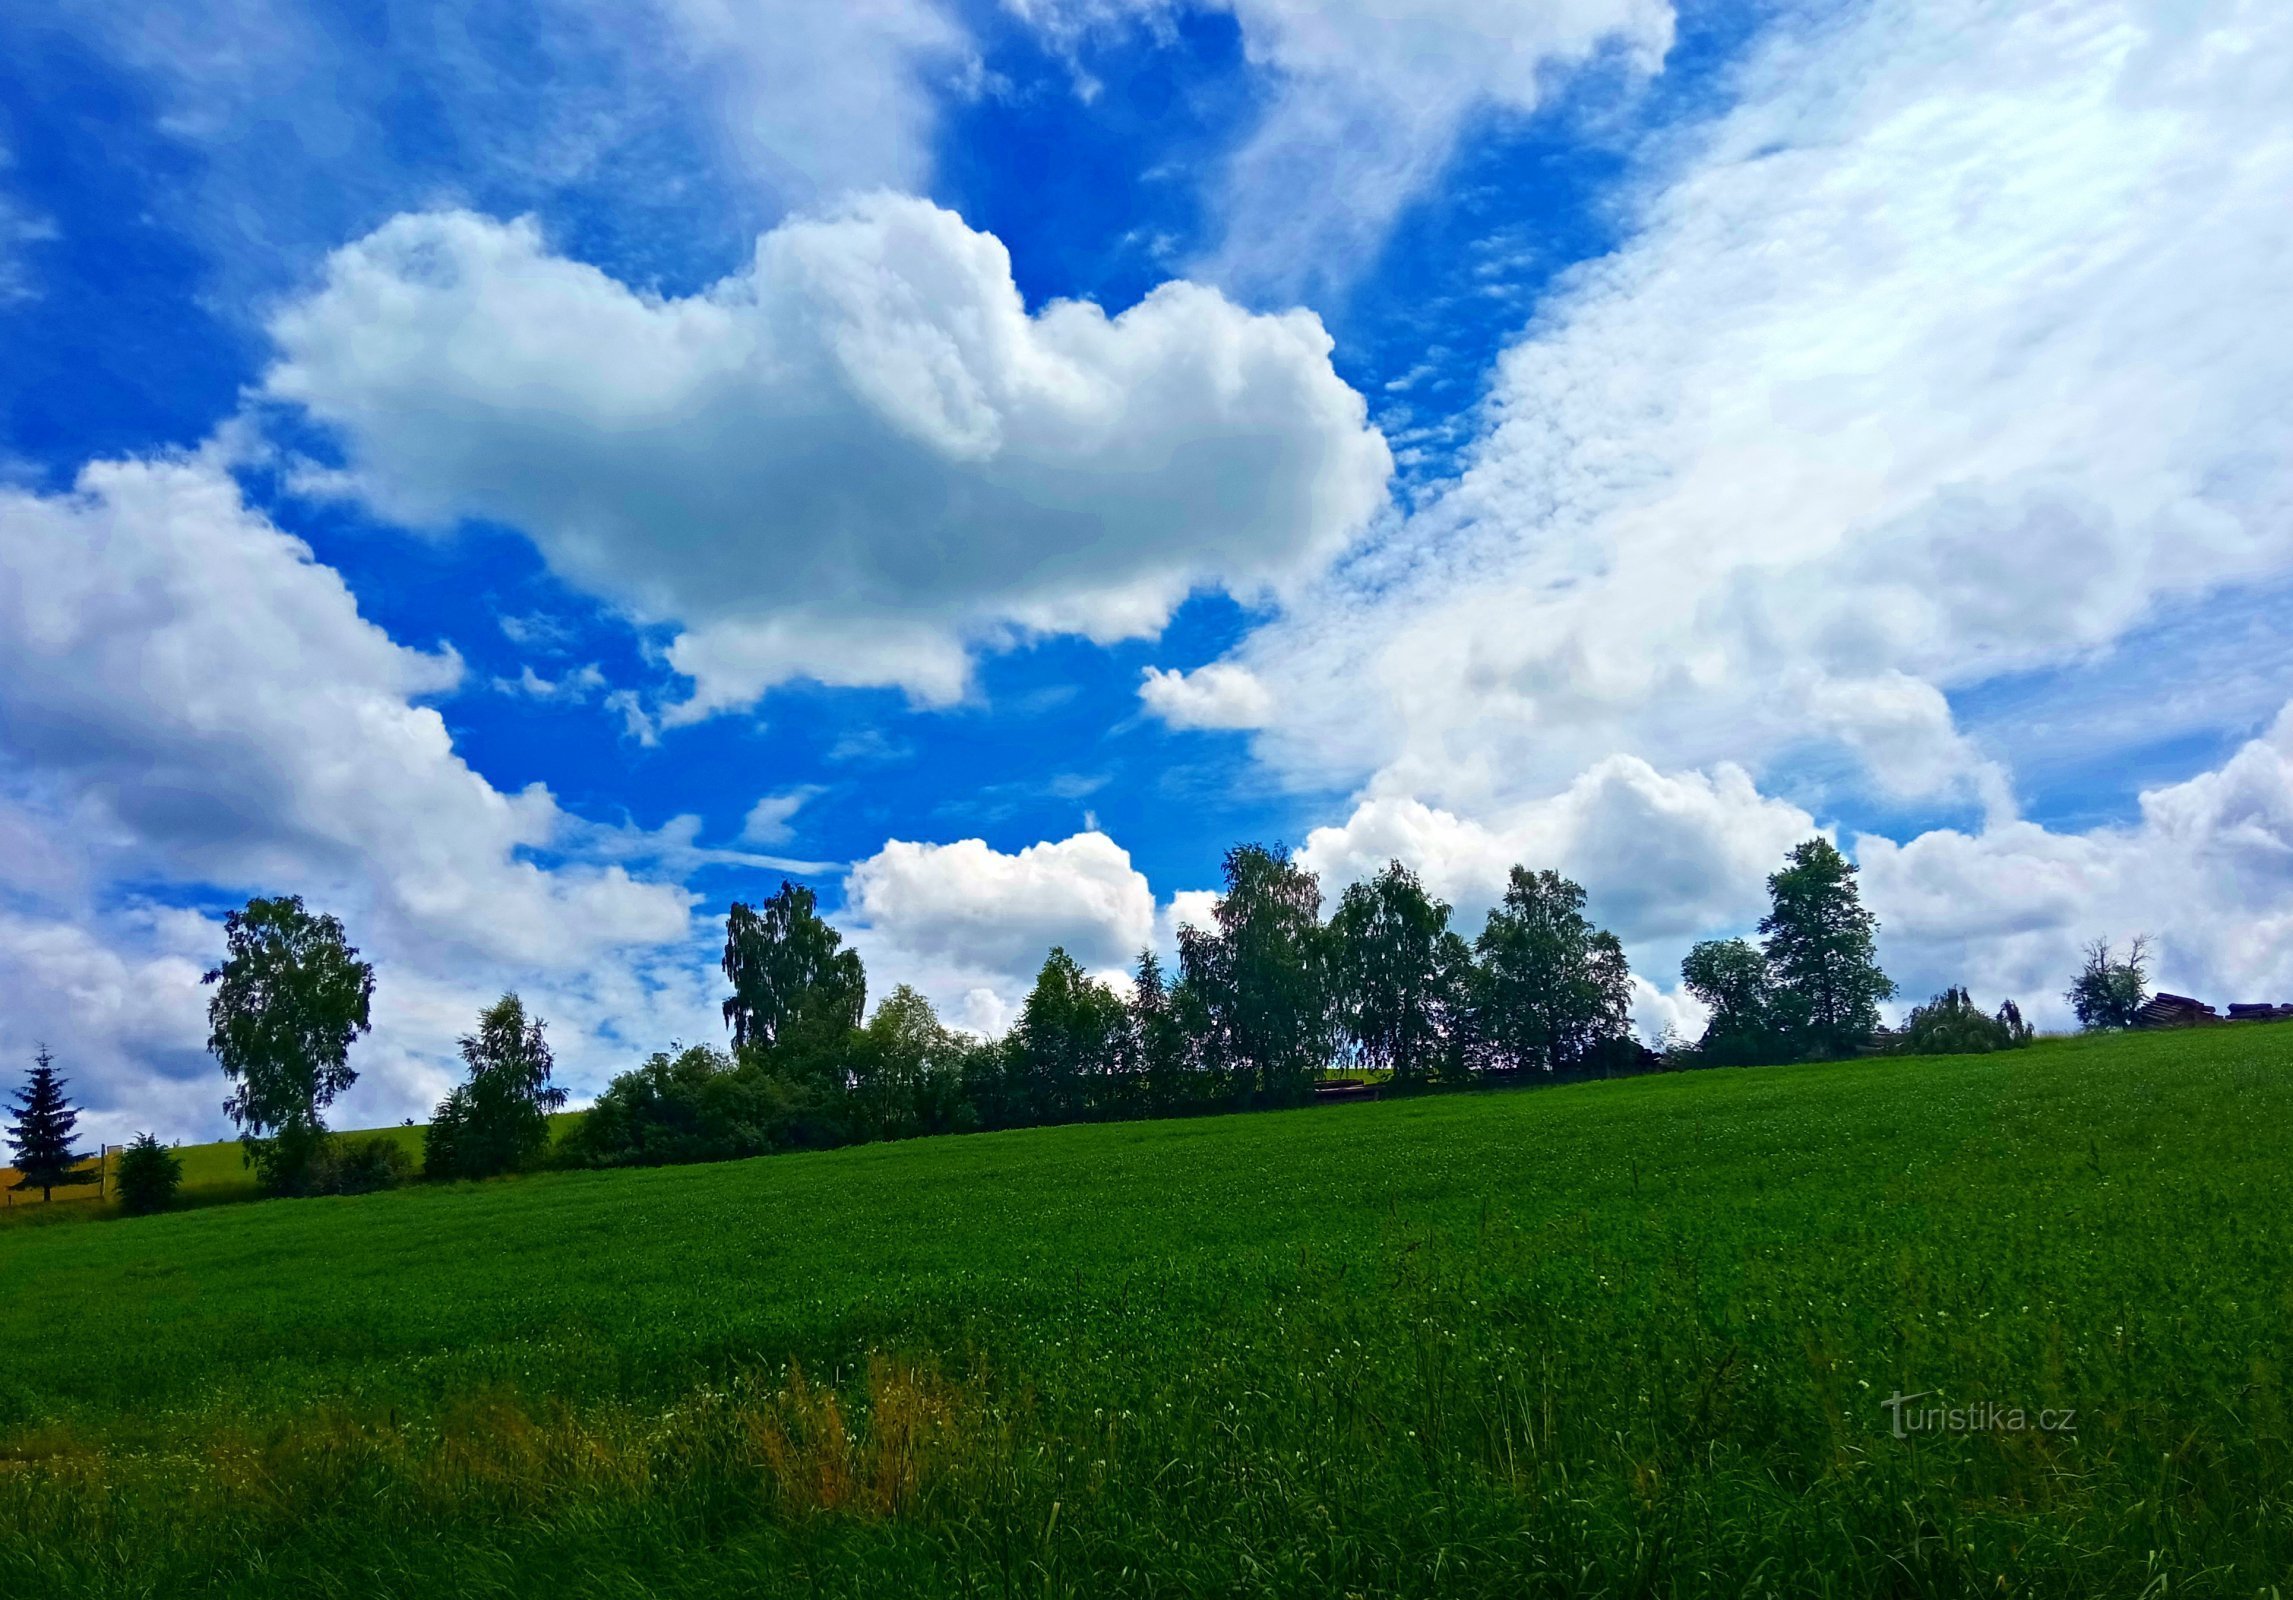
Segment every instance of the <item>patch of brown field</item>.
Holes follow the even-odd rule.
[[[959,1444],[961,1406],[955,1391],[934,1373],[877,1356],[870,1360],[865,1378],[866,1410],[857,1430],[848,1424],[836,1389],[813,1387],[795,1362],[766,1404],[743,1411],[749,1438],[782,1509],[790,1511],[843,1512],[882,1517],[894,1516],[913,1505],[932,1474],[946,1463]]]

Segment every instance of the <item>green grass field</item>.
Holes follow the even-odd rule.
[[[702,1596],[2274,1595],[2293,1565],[2286,1379],[2293,1348],[2293,1026],[2047,1043],[2017,1055],[1746,1070],[1190,1121],[1034,1130],[660,1171],[569,1174],[0,1233],[0,1594]],[[2030,1426],[1891,1432],[1887,1396],[2020,1411]]]
[[[255,1175],[246,1162],[239,1140],[173,1146],[183,1174],[178,1203],[188,1207],[253,1200],[259,1195]],[[82,1211],[61,1208],[82,1206],[108,1215],[108,1175],[116,1169],[120,1145],[107,1147],[107,1182],[102,1189],[84,1186],[56,1190],[52,1201],[44,1202],[37,1192],[1,1192],[0,1225],[87,1220]],[[423,1155],[425,1129],[419,1126],[394,1126],[342,1132],[343,1139],[386,1137],[401,1145],[418,1171]],[[559,1137],[582,1116],[578,1111],[550,1116],[554,1136]],[[0,1185],[14,1181],[14,1169],[0,1168]]]

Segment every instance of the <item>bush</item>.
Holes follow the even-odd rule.
[[[330,1140],[318,1165],[318,1192],[342,1195],[363,1194],[396,1187],[406,1182],[413,1174],[413,1159],[399,1142],[385,1134],[356,1140]]]
[[[774,1070],[770,1050],[737,1064],[722,1051],[695,1045],[677,1053],[657,1052],[640,1066],[615,1078],[563,1145],[562,1160],[576,1166],[652,1165],[732,1159],[792,1148],[816,1148],[845,1142],[844,1120],[836,1096],[819,1082]]]
[[[122,1209],[133,1216],[163,1211],[173,1203],[182,1179],[181,1161],[149,1132],[143,1133],[121,1151],[114,1174],[115,1187]]]
[[[2034,1034],[2011,999],[2005,1001],[1995,1016],[1981,1012],[1963,987],[1949,989],[1914,1010],[1895,1041],[1899,1053],[1923,1055],[1985,1053],[2027,1045]]]

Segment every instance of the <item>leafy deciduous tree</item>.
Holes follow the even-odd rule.
[[[2128,1027],[2148,997],[2147,968],[2149,945],[2146,936],[2136,935],[2123,959],[2115,957],[2108,939],[2098,938],[2084,948],[2082,966],[2065,997],[2083,1028],[2090,1031]]]
[[[1742,1065],[1775,1060],[1786,1049],[1776,1036],[1773,1014],[1775,986],[1765,953],[1744,939],[1699,941],[1682,961],[1682,984],[1710,1010],[1710,1019],[1695,1052],[1701,1059],[1715,1064]]]
[[[470,1080],[454,1088],[438,1106],[425,1137],[424,1168],[431,1176],[477,1178],[513,1171],[530,1164],[547,1148],[548,1114],[562,1108],[568,1092],[551,1081],[553,1061],[541,1019],[529,1019],[518,995],[509,992],[480,1014],[476,1031],[459,1042]]]
[[[773,1048],[799,1034],[838,1035],[858,1027],[865,1009],[865,974],[858,952],[841,948],[841,935],[818,916],[814,892],[784,880],[779,892],[755,908],[736,901],[729,910],[722,968],[734,991],[722,1004],[736,1055]]]
[[[287,1194],[308,1188],[324,1154],[324,1110],[357,1079],[346,1058],[351,1040],[368,1030],[374,971],[348,943],[339,919],[307,913],[299,897],[252,898],[244,909],[226,914],[227,958],[202,980],[216,987],[209,1006],[210,1049],[233,1087],[223,1106],[242,1130],[243,1143],[266,1188]]]
[[[1758,925],[1775,985],[1774,1013],[1778,1028],[1800,1055],[1841,1055],[1870,1042],[1879,1025],[1878,1003],[1895,995],[1895,986],[1877,964],[1875,946],[1876,919],[1861,903],[1855,879],[1857,868],[1828,841],[1818,836],[1792,849],[1785,866],[1770,877],[1771,911]]]
[[[1008,1042],[1015,1102],[1029,1120],[1047,1122],[1078,1120],[1105,1111],[1129,1052],[1129,1013],[1120,995],[1087,975],[1062,947],[1051,949]]]
[[[1229,850],[1224,861],[1225,891],[1216,910],[1216,932],[1182,927],[1179,937],[1182,982],[1200,1006],[1204,1032],[1198,1043],[1207,1063],[1224,1072],[1237,1099],[1255,1097],[1268,1104],[1298,1104],[1310,1097],[1313,1081],[1329,1060],[1333,1034],[1326,933],[1320,922],[1321,891],[1316,876],[1295,865],[1284,850],[1248,844]]]
[[[1551,870],[1533,872],[1518,865],[1511,870],[1504,899],[1492,911],[1474,949],[1479,961],[1474,986],[1474,1039],[1485,1060],[1502,1069],[1566,1071],[1582,1069],[1628,1038],[1629,972],[1620,941],[1584,916],[1585,894],[1581,886]]]
[[[1337,1011],[1347,1035],[1369,1066],[1390,1070],[1396,1083],[1407,1086],[1437,1075],[1452,1053],[1468,1002],[1471,951],[1449,927],[1450,906],[1428,895],[1417,875],[1395,860],[1369,880],[1351,885],[1342,894],[1329,926]]]
[[[2011,998],[1993,1016],[1980,1010],[1963,987],[1953,987],[1912,1010],[1899,1036],[1896,1047],[1906,1054],[1963,1054],[1986,1053],[2028,1045],[2033,1035]]]
[[[852,1041],[850,1113],[858,1138],[895,1138],[954,1130],[964,1126],[963,1072],[979,1045],[945,1026],[925,996],[903,983],[882,1001]]]
[[[1144,1108],[1151,1114],[1179,1109],[1188,1098],[1187,1043],[1158,955],[1151,949],[1141,951],[1134,973],[1130,1010],[1130,1028],[1140,1081],[1139,1092]]]

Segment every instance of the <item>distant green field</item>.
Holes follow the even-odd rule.
[[[183,1168],[183,1179],[179,1197],[183,1205],[194,1206],[255,1199],[258,1187],[238,1140],[172,1147]],[[41,1206],[98,1205],[108,1194],[108,1180],[100,1194],[97,1188],[83,1186],[55,1191],[53,1200],[44,1202],[37,1192],[8,1192],[6,1206],[0,1209],[0,1226],[10,1221],[50,1220],[37,1215]],[[418,1125],[342,1131],[341,1138],[388,1137],[401,1145],[419,1169],[426,1129]],[[550,1117],[554,1136],[562,1137],[567,1128],[580,1120],[581,1112],[566,1112]],[[107,1147],[107,1178],[116,1165],[120,1146]],[[0,1183],[13,1182],[14,1170],[0,1168]],[[79,1220],[76,1211],[54,1219]]]
[[[0,1234],[0,1594],[704,1596],[2275,1595],[2293,1564],[2287,1377],[2293,1354],[2293,1027],[2047,1043],[2011,1056],[1756,1069],[1191,1121],[1035,1130],[670,1170],[558,1175]],[[1886,1399],[1962,1412],[1896,1438]]]

